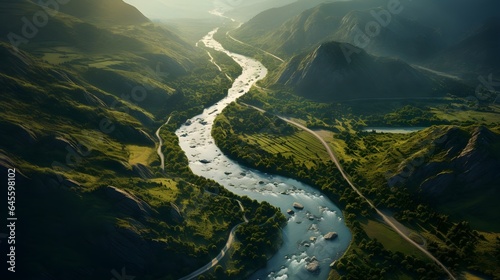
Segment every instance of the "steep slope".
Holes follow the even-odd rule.
[[[7,1],[1,3],[3,8],[0,12],[0,32],[6,35],[1,38],[17,48],[38,48],[34,44],[41,43],[50,46],[50,44],[58,46],[67,45],[79,48],[85,51],[106,51],[110,49],[130,50],[134,49],[145,48],[144,44],[133,38],[125,36],[121,36],[110,31],[98,27],[93,24],[61,12],[56,13],[46,7],[42,7],[34,4],[29,1]],[[38,14],[47,18],[46,24],[39,24],[38,18],[35,25],[34,17]]]
[[[6,178],[8,169],[16,168],[16,215],[24,220],[18,226],[17,263],[18,279],[110,279],[118,275],[149,279],[162,277],[178,279],[208,262],[216,248],[223,247],[230,229],[242,220],[237,202],[205,194],[205,190],[219,190],[222,196],[232,197],[222,187],[192,174],[173,131],[188,116],[194,115],[207,105],[223,97],[231,83],[209,60],[205,50],[195,48],[164,27],[152,24],[130,25],[128,18],[105,19],[105,25],[95,19],[88,20],[83,13],[77,17],[61,12],[50,16],[50,20],[26,36],[26,22],[47,10],[29,1],[0,1],[1,33],[7,35],[0,38],[0,89],[0,174]],[[161,135],[164,140],[165,156],[168,160],[165,173],[159,167],[153,133],[171,115],[170,126],[163,126]],[[260,204],[241,197],[245,209],[257,214]],[[103,7],[95,1],[89,1],[89,10]],[[6,251],[6,242],[1,242],[1,252]],[[12,39],[24,37],[18,45]],[[1,199],[6,201],[7,192],[2,192]],[[238,73],[228,72],[233,77]]]
[[[492,73],[494,77],[500,77],[500,59],[497,54],[500,47],[500,18],[493,18],[488,21],[466,38],[455,45],[443,51],[430,61],[429,66],[437,69],[458,75],[462,75],[466,78],[472,79],[476,79],[478,75],[483,75],[487,76]]]
[[[234,36],[245,41],[258,45],[260,47],[283,54],[289,54],[300,50],[300,48],[294,50],[293,41],[299,41],[304,40],[305,45],[317,44],[324,37],[323,33],[328,32],[333,32],[337,27],[339,22],[343,15],[354,9],[365,9],[371,7],[376,4],[363,1],[340,1],[342,2],[324,3],[314,3],[317,5],[303,6],[296,4],[274,9],[261,13],[243,25],[233,33]],[[258,26],[266,24],[267,28],[263,26],[260,30]],[[289,44],[287,47],[282,46]]]
[[[484,20],[490,18],[499,16],[497,11],[500,9],[500,2],[493,0],[479,0],[475,1],[461,0],[443,0],[439,1],[427,0],[419,1],[407,1],[401,2],[404,8],[400,15],[426,26],[430,26],[438,30],[444,41],[447,46],[453,45],[464,39],[464,35],[478,28],[484,24]]]
[[[62,70],[72,82],[82,86],[91,85],[119,97],[125,92],[131,91],[133,85],[144,86],[151,89],[148,94],[149,98],[138,105],[152,112],[164,109],[167,101],[175,92],[175,79],[182,77],[195,68],[195,61],[205,61],[206,54],[198,50],[164,27],[159,26],[149,23],[138,26],[120,26],[118,21],[111,29],[94,22],[90,23],[60,12],[51,17],[48,24],[37,29],[33,36],[25,38],[25,24],[21,19],[45,10],[29,1],[20,1],[1,4],[6,8],[1,11],[1,32],[8,35],[2,39],[9,45],[10,55],[22,57],[20,50],[24,50],[51,65]],[[171,82],[167,86],[166,81]]]
[[[405,170],[411,170],[407,174],[409,179],[408,182],[410,186],[420,187],[426,194],[444,199],[451,199],[454,195],[458,195],[470,191],[477,191],[494,186],[500,175],[495,168],[500,166],[500,136],[485,127],[477,127],[469,131],[452,127],[432,143],[434,146],[428,155],[430,161],[417,168],[406,168],[404,164],[400,167]]]
[[[435,51],[439,44],[439,36],[435,30],[426,27],[416,22],[388,12],[386,7],[382,6],[383,2],[375,1],[341,1],[343,2],[324,3],[303,12],[299,15],[289,20],[276,29],[269,29],[262,35],[255,36],[245,29],[245,25],[235,33],[235,37],[251,40],[264,48],[285,56],[289,56],[313,47],[322,42],[332,40],[350,43],[375,54],[396,56],[403,58],[417,59],[427,56]]]
[[[379,55],[396,57],[404,59],[408,61],[419,61],[432,55],[442,47],[441,36],[435,29],[422,25],[416,21],[405,18],[395,14],[391,14],[384,8],[379,7],[370,10],[360,11],[351,11],[343,17],[338,28],[334,34],[328,34],[326,38],[338,41],[350,43],[362,48],[371,53]]]
[[[451,214],[455,217],[466,218],[483,230],[498,230],[498,226],[492,223],[496,218],[492,214],[498,211],[497,196],[498,198],[500,175],[497,170],[500,165],[500,135],[485,127],[479,127],[459,128],[455,127],[433,128],[418,134],[405,143],[406,148],[412,147],[406,159],[399,164],[398,171],[389,181],[390,186],[404,186],[422,194],[433,202],[441,211]]]
[[[300,1],[281,7],[273,8],[260,13],[244,24],[232,34],[239,39],[256,46],[263,46],[259,41],[260,39],[268,36],[288,20],[296,16],[302,12],[323,2],[322,0],[317,0],[313,1]]]
[[[76,17],[85,21],[102,24],[121,25],[129,25],[140,24],[149,22],[149,19],[147,18],[134,7],[121,0],[72,0],[60,6],[62,12]]]
[[[496,15],[493,11],[499,10],[498,2],[490,0],[482,0],[478,3],[467,1],[441,1],[437,2],[428,0],[413,2],[403,1],[391,8],[387,1],[358,1],[337,1],[329,3],[323,3],[295,15],[287,11],[287,7],[275,9],[273,14],[269,11],[261,13],[234,32],[233,36],[241,40],[281,56],[289,57],[305,50],[316,47],[320,43],[331,40],[350,43],[363,48],[367,51],[378,55],[398,57],[410,61],[419,62],[423,59],[432,57],[451,44],[455,44],[463,38],[464,30],[468,32],[477,28],[485,19]],[[287,13],[288,17],[284,20],[279,16],[283,13]]]
[[[227,16],[236,20],[240,22],[246,22],[262,12],[273,8],[282,7],[294,3],[302,1],[290,0],[258,0],[254,1],[225,1],[225,8],[223,4],[222,10],[227,9],[229,10],[223,14]],[[316,0],[312,1],[307,2],[313,2],[319,3],[326,0]]]
[[[447,91],[435,80],[430,76],[418,71],[407,64],[399,60],[371,56],[364,51],[349,44],[334,42],[328,42],[321,45],[312,52],[302,54],[292,58],[282,71],[276,83],[291,87],[299,94],[308,98],[323,101],[335,101],[362,98],[393,98],[416,97],[433,97],[445,95]],[[454,94],[463,94],[458,91]]]

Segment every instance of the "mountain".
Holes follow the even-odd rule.
[[[401,58],[408,62],[419,63],[426,59],[430,61],[441,56],[443,51],[465,39],[463,34],[479,29],[484,22],[484,18],[496,17],[495,12],[500,7],[497,1],[483,0],[479,3],[468,1],[431,1],[427,0],[412,2],[399,2],[397,9],[393,10],[389,7],[387,1],[353,1],[338,1],[327,3],[321,3],[306,10],[298,9],[298,3],[278,8],[261,13],[231,33],[235,38],[280,56],[288,58],[301,52],[315,48],[319,44],[329,41],[336,41],[349,43],[362,48],[373,54]],[[498,35],[493,30],[490,34]],[[471,37],[471,41],[478,39]],[[480,42],[476,45],[485,45]],[[490,42],[495,40],[491,37]]]
[[[479,75],[489,76],[491,73],[495,77],[500,77],[500,59],[497,54],[500,44],[500,18],[492,18],[485,23],[466,38],[449,48],[441,52],[429,62],[429,66],[447,72],[462,76],[471,80],[477,81]]]
[[[395,14],[390,15],[386,9],[379,7],[363,11],[352,11],[346,14],[341,20],[334,34],[326,34],[325,39],[330,39],[342,42],[350,43],[362,48],[371,53],[384,56],[391,56],[396,57],[410,61],[419,61],[432,55],[441,48],[441,36],[435,29],[422,25],[417,22]]]
[[[335,101],[362,98],[394,98],[417,97],[430,97],[443,96],[447,92],[434,76],[417,70],[401,60],[372,56],[362,49],[346,43],[329,42],[322,44],[313,51],[304,53],[294,57],[285,65],[276,83],[293,88],[298,94],[311,99],[323,101]]]
[[[477,29],[484,24],[485,19],[493,18],[498,16],[498,9],[500,9],[500,3],[495,0],[479,0],[475,1],[463,0],[443,0],[439,1],[427,0],[409,1],[401,2],[404,8],[400,14],[402,16],[415,21],[422,25],[432,27],[439,31],[446,46],[451,46],[462,40],[466,34]]]
[[[500,165],[500,134],[480,125],[479,127],[460,128],[456,127],[434,128],[428,134],[432,138],[421,139],[421,134],[408,141],[408,145],[415,147],[415,155],[409,155],[407,159],[399,165],[400,172],[390,179],[390,186],[402,185],[421,193],[438,205],[445,212],[464,217],[474,217],[473,221],[486,221],[492,217],[490,212],[498,206],[496,199],[499,191],[498,182],[500,175],[497,170]],[[426,157],[425,161],[421,161],[422,156]],[[480,225],[483,229],[486,222]],[[492,225],[488,228],[496,227]]]
[[[235,36],[235,37],[256,46],[267,48],[271,51],[271,46],[265,46],[258,41],[262,38],[270,37],[270,34],[290,19],[298,15],[302,12],[319,4],[325,1],[317,0],[314,1],[299,1],[285,6],[273,8],[262,12],[243,24],[240,28],[231,33]],[[275,40],[273,43],[277,43]]]
[[[60,11],[67,14],[74,16],[85,21],[103,24],[114,24],[127,25],[140,24],[149,22],[149,19],[144,16],[137,8],[128,4],[121,0],[89,0],[85,1],[79,0],[72,0],[60,5]]]
[[[352,9],[358,9],[372,7],[374,3],[363,1],[345,1],[322,4],[315,2],[307,2],[302,1],[290,5],[269,10],[261,13],[244,24],[238,29],[231,34],[238,38],[273,52],[288,54],[293,53],[291,42],[288,48],[282,46],[286,45],[288,40],[305,40],[305,44],[309,45],[314,40],[314,44],[319,43],[322,36],[317,36],[318,31],[313,29],[318,28],[332,32],[332,26],[331,21],[339,21],[343,15]],[[327,10],[322,9],[319,7],[334,7]],[[304,36],[310,36],[306,39]]]
[[[286,6],[294,3],[298,3],[302,5],[306,4],[315,5],[326,0],[301,1],[291,0],[258,0],[256,1],[225,1],[227,5],[226,7],[220,7],[224,10],[228,10],[224,14],[229,17],[241,22],[245,22],[251,19],[260,13],[274,8]]]
[[[257,24],[250,22],[234,33],[237,38],[254,42],[265,49],[287,57],[315,46],[320,43],[331,40],[350,43],[363,48],[369,52],[380,55],[389,56],[394,56],[406,59],[418,59],[432,54],[438,48],[440,35],[433,29],[426,27],[415,21],[388,12],[386,6],[379,6],[384,2],[374,1],[348,1],[321,4],[303,12],[274,29],[270,28],[261,35],[257,35],[249,30]]]
[[[3,9],[0,11],[1,17],[0,21],[1,25],[0,30],[10,44],[16,47],[35,47],[35,44],[42,43],[48,46],[51,44],[59,46],[64,44],[79,48],[88,51],[105,51],[110,48],[115,49],[127,50],[145,48],[145,45],[136,39],[129,36],[122,36],[114,32],[99,27],[93,24],[97,22],[81,20],[90,10],[83,0],[69,1],[70,8],[60,5],[54,10],[50,10],[51,6],[42,8],[29,1],[6,1],[2,3]],[[128,18],[114,22],[115,25],[136,22],[133,18],[142,18],[146,20],[139,12],[129,6],[131,13],[127,13]],[[37,24],[34,15],[38,14],[47,16],[47,24]],[[74,16],[60,12],[54,13],[61,10],[68,9],[83,17],[79,18]],[[82,12],[75,12],[79,9],[76,5],[86,6]],[[98,6],[104,6],[108,7],[111,5],[103,5],[108,1],[100,1]],[[109,23],[110,18],[105,19]],[[111,3],[116,3],[112,0]]]
[[[220,199],[215,196],[204,195],[205,189],[215,190],[219,188],[222,195],[230,198],[234,196],[215,183],[191,174],[184,154],[176,142],[175,130],[187,117],[200,113],[203,108],[226,95],[231,81],[211,63],[205,49],[197,48],[184,41],[167,27],[147,22],[140,13],[119,1],[72,1],[76,6],[61,7],[57,14],[31,1],[2,1],[0,5],[0,83],[2,87],[0,106],[0,140],[0,174],[6,177],[10,169],[16,169],[16,214],[23,219],[16,229],[19,242],[16,246],[17,276],[21,279],[112,279],[117,274],[147,279],[168,278],[177,279],[190,273],[210,261],[215,248],[222,248],[232,227],[242,222],[241,215],[234,215],[238,205],[233,199]],[[155,131],[162,125],[163,146],[159,148],[165,155],[165,172],[160,168]],[[240,198],[246,209],[256,214],[260,204],[245,198]],[[240,69],[228,59],[219,65]],[[93,17],[93,11],[100,10],[104,13],[102,18]],[[0,242],[0,251],[7,251],[7,242]],[[45,15],[49,19],[44,25],[39,20]],[[233,79],[237,74],[237,70],[227,72]],[[3,192],[0,199],[7,200],[7,192]]]

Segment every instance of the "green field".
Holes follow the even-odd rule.
[[[446,265],[458,272],[460,266],[494,276],[497,271],[479,266],[484,260],[491,260],[492,249],[486,250],[486,246],[495,247],[495,241],[490,239],[483,240],[485,233],[478,229],[497,230],[492,223],[497,212],[487,210],[494,207],[494,194],[487,194],[474,200],[458,200],[435,207],[405,187],[388,188],[388,178],[419,157],[438,162],[449,161],[446,153],[434,147],[432,143],[444,135],[453,133],[454,137],[449,139],[466,143],[478,128],[474,126],[457,127],[450,125],[435,126],[416,132],[405,134],[359,132],[360,120],[343,118],[325,128],[312,126],[338,156],[343,167],[364,195],[368,197],[382,210],[390,210],[394,216],[406,229],[409,237],[429,250]],[[401,267],[385,274],[397,279],[413,279],[415,273],[429,272],[428,277],[434,277],[443,271],[435,266],[426,255],[402,238],[387,226],[373,218],[357,195],[344,185],[343,180],[331,166],[329,157],[321,143],[312,135],[299,129],[288,130],[271,114],[260,113],[256,110],[233,103],[217,118],[213,134],[219,146],[227,153],[254,167],[271,172],[292,172],[287,174],[320,186],[324,190],[334,194],[343,206],[345,218],[354,234],[355,243],[363,244],[359,248],[350,250],[342,262],[340,272],[351,272],[352,266],[359,271],[374,269],[366,263],[380,256],[391,256],[401,262]],[[313,122],[311,117],[306,120],[293,119],[309,126]],[[491,131],[498,131],[496,124],[490,124]],[[253,119],[252,125],[245,123],[245,119]],[[328,168],[329,177],[324,175]]]
[[[480,124],[485,125],[491,127],[500,124],[500,105],[493,104],[488,107],[488,111],[482,111],[474,110],[466,108],[462,108],[461,104],[452,104],[450,109],[436,108],[432,108],[432,112],[439,118],[454,123],[460,122],[463,123],[469,123]]]
[[[153,161],[157,160],[158,155],[156,153],[156,149],[152,147],[142,146],[132,145],[126,146],[129,156],[128,162],[131,166],[138,163],[142,164],[146,166],[150,166]]]
[[[325,162],[331,160],[326,150],[319,140],[310,133],[300,130],[289,136],[272,136],[264,134],[255,134],[246,136],[242,139],[249,144],[261,147],[264,150],[272,154],[279,154],[290,159],[304,164],[308,167],[312,167],[318,161]]]
[[[420,259],[424,260],[428,260],[428,257],[419,250],[413,246],[390,228],[390,227],[378,221],[374,220],[367,220],[361,223],[362,227],[370,238],[375,239],[382,243],[386,249],[396,252],[400,252],[408,255],[412,255]]]

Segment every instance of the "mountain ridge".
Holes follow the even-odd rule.
[[[104,279],[113,277],[113,272],[125,267],[128,274],[152,279],[160,275],[177,279],[210,261],[214,248],[223,247],[228,231],[242,219],[232,212],[234,201],[204,195],[204,189],[219,188],[223,196],[232,197],[223,187],[190,173],[186,157],[176,142],[175,129],[186,117],[200,113],[202,108],[222,98],[238,73],[238,65],[229,63],[230,57],[217,62],[231,71],[223,74],[210,61],[205,49],[197,48],[166,27],[148,22],[135,10],[126,8],[138,18],[127,18],[127,14],[116,13],[102,18],[91,17],[90,11],[101,8],[104,2],[89,1],[85,11],[77,8],[86,2],[79,0],[51,15],[45,24],[38,24],[34,15],[49,15],[50,11],[30,1],[4,1],[0,1],[0,42],[2,97],[0,101],[0,142],[0,173],[6,176],[9,168],[16,168],[16,196],[16,214],[24,219],[18,228],[17,261],[18,276],[24,279],[46,278],[55,279]],[[165,140],[159,149],[167,157],[166,171],[160,170],[154,131],[163,125],[160,137]],[[239,199],[253,214],[263,205],[245,198]],[[120,0],[106,2],[124,6]],[[249,266],[241,269],[245,273],[254,269]],[[22,43],[11,40],[16,34]],[[280,215],[276,209],[267,208],[274,214]],[[170,116],[171,120],[168,126],[163,123]],[[257,216],[247,214],[250,221]]]
[[[74,16],[85,21],[101,24],[122,25],[133,25],[147,23],[151,21],[145,16],[135,7],[126,3],[122,0],[72,0],[64,4],[60,4],[61,12]]]
[[[500,49],[500,40],[498,36],[500,33],[500,17],[487,19],[485,23],[465,38],[454,45],[440,52],[434,60],[427,62],[430,66],[440,70],[456,74],[470,80],[476,80],[478,74],[485,75],[493,74],[496,77],[500,76],[500,59],[496,54],[498,49]]]
[[[439,85],[433,76],[424,73],[397,59],[372,56],[362,49],[346,43],[332,42],[322,44],[313,51],[304,53],[293,58],[285,65],[275,83],[294,88],[298,94],[314,100],[331,101],[336,101],[360,98],[393,98],[416,97],[443,97],[446,93],[446,85]],[[454,92],[454,94],[464,94],[464,92]]]

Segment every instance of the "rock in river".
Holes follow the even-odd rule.
[[[324,237],[325,240],[332,240],[337,238],[338,236],[339,235],[335,232],[330,232],[324,235]]]
[[[318,272],[320,268],[319,265],[320,265],[318,261],[316,260],[315,260],[311,262],[306,265],[306,268],[309,272],[314,273]]]
[[[297,209],[301,210],[304,209],[304,206],[301,204],[297,202],[294,202],[293,205],[294,208]]]
[[[291,209],[287,209],[287,211],[286,211],[289,215],[293,215],[295,212]]]

